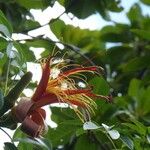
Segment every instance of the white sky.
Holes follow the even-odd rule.
[[[72,20],[65,14],[61,16],[61,19],[65,21],[67,25],[68,24],[71,24],[75,26],[79,26],[81,28],[87,28],[92,30],[99,29],[106,25],[110,24],[112,23],[107,22],[101,18],[101,16],[97,14],[91,16],[83,20],[76,18],[75,18]],[[65,9],[56,3],[54,7],[55,8],[50,8],[50,7],[43,11],[43,12],[39,10],[31,10],[32,13],[37,21],[42,25],[43,25],[49,22],[50,19],[52,19],[52,17],[56,17],[60,15],[64,10]],[[125,15],[125,12],[129,12],[128,11],[133,4],[134,3],[139,1],[137,0],[132,0],[126,1],[128,0],[122,0],[121,3],[121,5],[125,8],[123,12],[119,13],[110,13],[111,19],[117,22],[130,23]],[[45,33],[46,35],[54,40],[58,40],[57,39],[50,30],[49,27],[50,26],[44,26],[44,27],[38,30],[30,32],[31,36],[35,36]],[[40,77],[35,75],[35,74],[39,74],[39,67],[33,65],[36,65],[30,63],[28,66],[28,70],[32,71],[34,75],[33,80],[38,80],[39,78]],[[2,150],[3,148],[3,143],[5,142],[9,142],[10,140],[5,133],[0,130],[0,149]],[[148,6],[142,4],[142,9],[144,14],[149,14],[150,16],[150,11]],[[23,38],[23,36],[17,35],[13,35],[13,37],[14,39]],[[39,58],[42,51],[39,49],[38,53],[36,53],[37,58]],[[28,96],[32,95],[32,93],[29,89],[25,91],[28,93]],[[12,135],[13,131],[7,129],[6,131],[11,135]],[[50,115],[50,110],[48,113],[47,117],[48,116]],[[55,124],[50,123],[50,124],[55,126]],[[49,120],[49,117],[46,119]],[[71,13],[70,16],[72,16]]]

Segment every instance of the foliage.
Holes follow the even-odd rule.
[[[149,108],[150,95],[150,17],[142,14],[141,4],[150,5],[150,0],[141,0],[132,6],[126,14],[129,20],[129,24],[118,23],[114,21],[112,25],[105,26],[100,30],[96,30],[92,31],[87,29],[82,29],[71,25],[67,25],[62,21],[60,17],[50,20],[47,24],[51,30],[60,41],[54,41],[50,38],[45,38],[44,35],[33,37],[29,36],[27,32],[42,27],[32,15],[30,9],[44,9],[55,4],[56,0],[32,0],[28,1],[20,0],[0,0],[0,7],[1,8],[0,15],[0,111],[1,117],[0,122],[0,126],[16,130],[12,138],[11,142],[6,142],[4,149],[9,150],[43,149],[46,150],[65,149],[80,150],[84,149],[91,150],[107,150],[111,149],[134,150],[150,149],[150,106]],[[10,109],[20,94],[27,84],[19,86],[16,76],[22,77],[27,72],[27,62],[36,62],[36,58],[31,48],[44,48],[44,52],[41,53],[41,57],[44,57],[51,53],[54,47],[59,51],[58,43],[63,45],[68,54],[69,58],[77,62],[84,63],[90,65],[95,64],[104,68],[105,72],[101,77],[95,77],[89,76],[89,83],[93,85],[95,93],[107,95],[112,93],[113,99],[113,103],[109,105],[100,100],[96,100],[98,107],[95,113],[92,117],[92,121],[99,129],[87,130],[83,130],[83,124],[74,113],[72,109],[67,108],[49,107],[52,112],[51,119],[57,123],[57,127],[52,129],[49,125],[48,133],[43,136],[43,138],[32,139],[23,134],[14,122],[9,119],[13,116],[2,115]],[[109,16],[110,11],[118,13],[123,10],[118,0],[98,0],[94,1],[90,0],[57,0],[65,9],[65,13],[71,13],[77,18],[84,19],[93,14],[98,13],[105,19],[112,22]],[[28,38],[23,40],[15,40],[11,37],[13,33],[20,33],[28,36]],[[109,131],[119,131],[119,137],[115,140],[110,136]],[[33,90],[36,85],[32,80],[27,87]],[[106,130],[102,125],[103,123],[109,125],[109,130]],[[16,96],[10,93],[15,89]],[[19,145],[15,146],[16,141],[19,141]],[[111,47],[107,48],[109,43],[112,43]],[[9,107],[7,101],[11,101]],[[9,99],[7,95],[11,95]]]

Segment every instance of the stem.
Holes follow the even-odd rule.
[[[106,135],[112,144],[115,150],[117,150],[117,149],[114,143],[108,134],[106,132]]]
[[[7,91],[8,79],[10,67],[11,58],[9,58],[7,69],[6,73],[6,77],[5,86],[4,95],[6,95]]]
[[[117,149],[114,143],[106,131],[103,131],[103,130],[99,128],[98,130],[105,134],[112,144],[115,150],[117,150]]]

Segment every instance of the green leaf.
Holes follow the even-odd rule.
[[[24,145],[29,144],[30,146],[35,145],[33,146],[38,146],[43,148],[47,148],[45,149],[50,150],[50,148],[41,140],[37,138],[36,139],[26,138],[17,138],[13,141],[17,141],[18,142],[19,141],[21,145],[22,143],[22,147],[23,149]],[[19,148],[21,148],[20,146]]]
[[[144,134],[142,135],[146,135],[147,129],[142,123],[137,120],[133,119],[130,120],[139,128],[139,133]]]
[[[126,43],[131,41],[133,37],[132,38],[132,34],[131,34],[129,26],[124,24],[116,24],[115,26],[111,26],[111,25],[103,27],[101,31],[100,32],[101,36],[100,37],[103,41],[110,42],[122,42]]]
[[[137,79],[132,79],[130,83],[128,91],[128,95],[134,97],[138,97],[138,94],[140,90],[141,81]]]
[[[120,138],[125,145],[131,150],[135,149],[134,148],[134,144],[132,140],[127,136],[120,136]]]
[[[56,36],[57,38],[61,38],[62,35],[61,34],[63,30],[65,27],[65,23],[63,21],[59,20],[55,21],[51,23],[50,22],[50,27],[53,32]],[[52,21],[53,21],[53,20],[52,19]]]
[[[18,150],[16,146],[12,143],[8,142],[6,142],[4,143],[5,147],[4,145],[4,150]]]
[[[76,136],[79,136],[87,132],[87,131],[82,128],[84,127],[77,129],[76,134]]]
[[[3,106],[4,104],[4,98],[2,90],[0,88],[0,111]]]
[[[150,39],[150,31],[138,29],[132,29],[131,32],[132,32],[136,35],[141,38],[149,41]]]
[[[147,5],[150,5],[150,0],[140,0],[141,2]]]
[[[104,43],[99,40],[100,36],[100,32],[98,31],[91,31],[87,29],[80,29],[79,27],[75,27],[71,25],[65,25],[64,21],[58,20],[57,21],[50,23],[50,27],[52,31],[56,36],[56,37],[69,45],[74,45],[84,50],[84,52],[88,52],[90,49],[93,53],[93,51],[103,50],[104,48]]]
[[[75,121],[73,120],[77,119],[77,117],[75,113],[72,109],[66,108],[61,108],[61,109],[57,107],[51,107],[52,115],[51,117],[53,121],[55,121],[57,123],[64,122],[64,120],[70,120]]]
[[[70,141],[70,137],[75,135],[75,133],[77,129],[77,127],[69,125],[58,125],[57,128],[53,129],[55,128],[49,128],[48,133],[44,136],[45,138],[50,140],[52,144],[53,147],[57,147],[57,146],[65,144]]]
[[[149,68],[150,66],[149,56],[142,56],[144,57],[140,56],[142,57],[136,57],[132,59],[131,59],[125,64],[121,65],[120,69],[121,67],[123,71],[124,72],[132,72],[141,70],[145,68]]]
[[[102,77],[94,77],[94,78],[90,80],[89,84],[94,86],[93,89],[94,87],[93,91],[94,93],[104,95],[108,95],[109,93],[109,88],[110,88],[108,84],[104,78]]]
[[[134,26],[135,23],[139,23],[139,21],[141,21],[143,17],[142,16],[142,12],[140,6],[137,4],[136,4],[132,6],[127,14],[127,15],[129,19]]]
[[[150,145],[150,135],[147,135],[147,140]]]
[[[11,37],[10,33],[9,32],[9,31],[5,25],[1,24],[0,25],[0,32],[1,32],[7,37]]]
[[[0,50],[6,49],[6,48],[8,44],[8,43],[4,38],[0,37]]]
[[[6,18],[2,11],[0,9],[0,31],[3,32],[6,36],[11,37],[12,31],[13,33],[12,27]]]
[[[28,9],[43,9],[49,6],[49,4],[50,0],[28,0],[30,1],[26,0],[28,1],[20,0],[16,0],[17,3],[22,6]]]
[[[119,67],[119,63],[120,64],[124,61],[128,60],[128,56],[130,56],[132,54],[133,50],[133,48],[132,47],[127,45],[127,46],[125,45],[121,45],[123,46],[114,46],[110,48],[107,50],[106,59],[104,58],[106,62],[106,63],[110,64],[111,68],[115,68],[115,69]]]
[[[25,20],[21,25],[20,24],[21,28],[20,30],[24,32],[28,31],[41,27],[39,23],[38,22],[31,19],[27,20]]]
[[[23,44],[16,42],[14,42],[14,45],[17,50],[18,50],[20,58],[22,61],[22,63],[27,62],[35,61],[35,59],[36,59],[34,54],[33,51],[32,51],[28,48],[30,47],[25,44]]]
[[[17,141],[18,142],[19,140],[18,149],[21,150],[19,149],[23,150],[34,149],[32,148],[37,146],[39,150],[50,150],[51,146],[48,142],[47,144],[47,140],[43,138],[39,139],[37,138],[35,139],[27,138],[27,135],[23,133],[20,129],[21,128],[17,128],[17,129],[14,134],[13,137],[13,141],[15,142]]]
[[[1,51],[0,54],[0,59],[3,58],[4,55]]]
[[[90,137],[88,135],[87,137],[85,133],[84,135],[82,135],[78,138],[76,143],[75,144],[75,149],[73,150],[97,150],[98,149],[98,145],[91,140],[90,141]]]
[[[72,126],[81,127],[82,126],[82,122],[79,120],[65,120],[64,122],[60,122],[59,125],[68,125]]]
[[[137,132],[137,133],[141,135],[144,135],[145,136],[146,133],[146,127],[141,123],[139,121],[132,119],[131,120],[133,123],[123,123],[123,125],[128,126],[131,129]],[[134,124],[133,124],[134,123]]]
[[[64,5],[66,9],[67,12],[71,12],[72,13],[77,17],[81,19],[83,19],[91,15],[97,13],[95,12],[100,13],[100,14],[104,19],[108,20],[110,19],[108,13],[109,9],[111,11],[120,12],[122,9],[123,8],[119,7],[119,2],[117,2],[114,0],[100,0],[102,1],[97,0],[93,1],[89,0],[75,0],[69,1],[71,0],[65,0],[65,4]]]
[[[12,49],[13,47],[13,43],[11,42],[9,43],[8,43],[6,51],[8,57],[11,58],[15,58],[16,57],[15,54]]]
[[[47,39],[32,39],[34,40],[30,40],[26,41],[26,45],[30,47],[41,48],[46,48],[44,49],[49,50],[50,53],[54,48],[54,44],[50,41]]]

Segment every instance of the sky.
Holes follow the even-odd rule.
[[[102,19],[102,17],[98,14],[94,14],[83,20],[76,18],[75,18],[72,20],[65,14],[61,16],[61,19],[65,21],[66,24],[71,24],[75,26],[78,26],[83,29],[86,28],[91,30],[100,29],[106,25],[113,24]],[[37,21],[42,25],[44,25],[49,22],[50,19],[52,19],[52,17],[56,17],[60,15],[64,10],[64,8],[57,3],[56,3],[54,7],[55,8],[48,8],[42,12],[41,10],[31,10],[31,12],[34,16],[36,21]],[[129,21],[125,15],[125,14],[130,8],[134,3],[138,2],[138,0],[121,0],[121,4],[124,8],[124,11],[120,13],[110,13],[111,19],[117,22],[122,23],[129,23]],[[29,32],[30,35],[35,36],[45,33],[46,36],[51,38],[54,40],[58,40],[52,32],[50,31],[49,26],[44,26],[43,28],[37,29],[39,30]],[[9,137],[2,131],[0,129],[0,149],[2,150],[3,148],[3,143],[6,142],[10,141]],[[35,72],[39,72],[39,67],[33,65],[36,65],[34,64],[28,64],[28,70],[33,71],[34,75],[37,74],[39,74]],[[142,10],[144,15],[149,14],[150,16],[150,11],[148,6],[141,4]],[[15,39],[22,38],[26,38],[21,35],[18,35],[14,34],[13,37]],[[40,54],[42,52],[42,48],[38,50],[39,53],[35,53],[36,57],[39,58],[40,58]],[[24,92],[28,94],[28,96],[32,95],[32,92],[28,89]],[[13,133],[13,131],[6,129],[6,130],[11,136]],[[33,80],[35,81],[39,79],[39,76],[34,76]],[[50,122],[49,123],[50,125],[55,126],[56,126],[54,123]],[[50,115],[50,110],[48,113],[47,117],[48,116]],[[68,14],[70,15],[71,18],[72,16],[72,14]],[[49,120],[49,117],[46,119]],[[33,51],[35,50],[33,49],[32,49]]]

